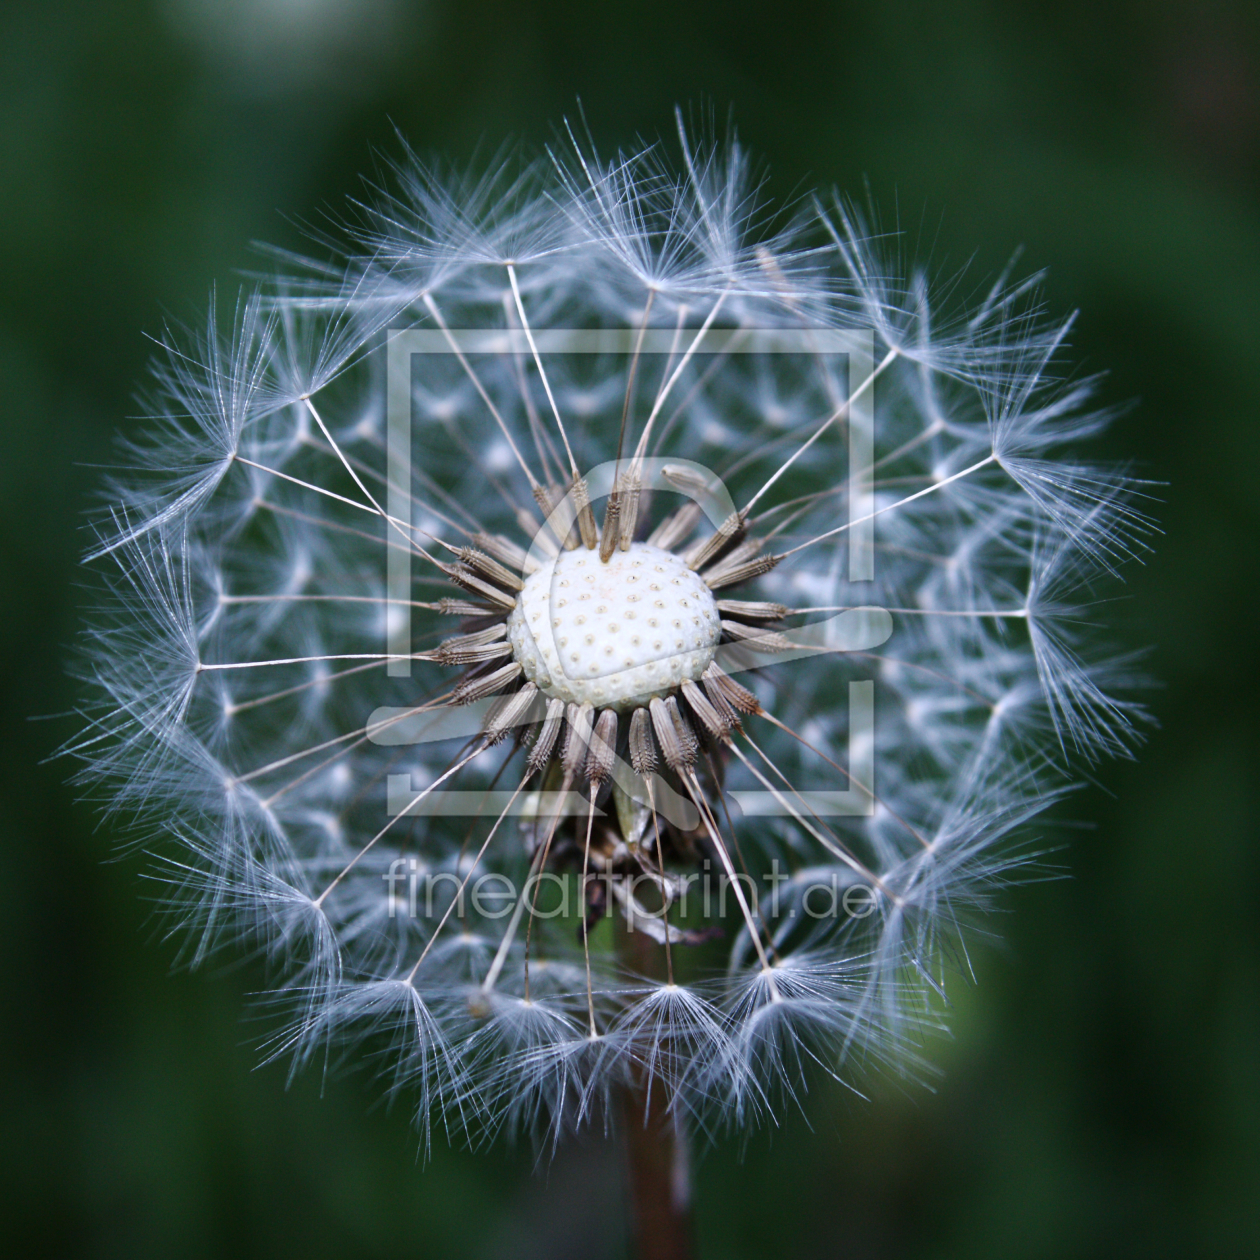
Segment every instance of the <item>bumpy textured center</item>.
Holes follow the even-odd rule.
[[[627,711],[666,693],[686,680],[697,680],[712,661],[721,632],[720,617],[713,595],[702,579],[673,554],[640,542],[602,562],[597,552],[581,549],[566,551],[529,576],[507,623],[512,650],[527,678],[549,697]]]

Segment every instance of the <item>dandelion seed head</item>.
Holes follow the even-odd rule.
[[[478,1137],[524,1129],[553,1142],[568,1128],[608,1123],[611,1096],[632,1087],[706,1134],[771,1119],[820,1072],[848,1081],[863,1062],[920,1074],[968,926],[1032,860],[1020,830],[1069,788],[1072,761],[1129,753],[1143,723],[1133,660],[1098,645],[1097,591],[1148,535],[1144,488],[1082,447],[1109,419],[1061,366],[1070,322],[1047,319],[1031,282],[1001,277],[976,307],[955,310],[852,205],[812,203],[776,217],[743,150],[680,132],[673,162],[656,146],[603,159],[585,144],[465,177],[426,167],[408,151],[348,223],[338,259],[301,261],[196,332],[159,339],[148,424],[109,486],[93,553],[105,590],[87,633],[85,731],[70,747],[112,810],[158,853],[168,909],[195,963],[230,945],[263,953],[284,1018],[270,1054],[369,1063],[429,1121]]]

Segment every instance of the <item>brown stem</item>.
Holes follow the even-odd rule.
[[[659,1077],[650,1084],[639,1075],[622,1090],[622,1121],[624,1127],[630,1197],[633,1254],[637,1260],[691,1260],[695,1256],[688,1141],[687,1133],[668,1108],[669,1098]],[[662,966],[662,952],[645,933],[631,931],[618,923],[618,954],[623,965],[637,974],[655,976]]]

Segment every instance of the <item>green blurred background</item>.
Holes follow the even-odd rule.
[[[299,246],[298,228],[357,189],[375,148],[396,153],[393,124],[420,150],[466,161],[512,135],[540,144],[579,98],[601,145],[670,133],[674,102],[731,107],[742,138],[770,163],[772,194],[869,181],[878,204],[938,266],[990,274],[1022,243],[1028,268],[1048,266],[1051,307],[1083,310],[1075,342],[1086,369],[1110,368],[1105,401],[1140,400],[1105,441],[1167,487],[1159,548],[1108,612],[1130,644],[1152,643],[1159,728],[1135,764],[1108,765],[1074,804],[1063,879],[1006,896],[1002,946],[977,954],[978,987],[962,990],[937,1092],[874,1081],[869,1102],[821,1088],[801,1120],[709,1154],[697,1170],[702,1256],[1002,1257],[1260,1255],[1260,882],[1257,878],[1257,472],[1260,468],[1260,45],[1257,6],[1216,3],[711,4],[346,0],[5,0],[0,26],[0,660],[4,708],[0,762],[0,1234],[19,1255],[69,1257],[616,1257],[625,1245],[616,1150],[594,1139],[535,1175],[529,1151],[435,1149],[423,1168],[404,1114],[383,1111],[367,1078],[286,1084],[282,1068],[259,1069],[245,994],[262,983],[257,972],[170,973],[175,947],[153,928],[139,861],[108,862],[112,836],[64,783],[69,766],[45,761],[73,724],[29,721],[74,703],[63,669],[75,634],[82,511],[148,358],[145,339],[168,313],[195,319],[211,283],[258,264],[250,240]]]

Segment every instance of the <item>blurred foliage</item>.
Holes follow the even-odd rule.
[[[1052,309],[1083,308],[1075,343],[1088,371],[1110,366],[1105,401],[1138,400],[1107,437],[1108,453],[1167,483],[1158,551],[1101,613],[1133,644],[1151,643],[1160,727],[1135,763],[1106,766],[1070,812],[1083,821],[1056,856],[1069,878],[1006,896],[1002,944],[974,954],[978,985],[960,990],[953,1041],[933,1048],[945,1071],[935,1093],[875,1079],[868,1101],[829,1087],[810,1096],[810,1117],[707,1154],[697,1171],[705,1256],[1172,1257],[1260,1254],[1260,999],[1256,601],[1260,448],[1260,11],[1250,5],[1186,0],[755,5],[371,0],[8,0],[0,14],[0,644],[4,681],[0,800],[0,1082],[0,1219],[16,1255],[71,1257],[619,1256],[625,1244],[616,1151],[595,1139],[536,1173],[529,1151],[435,1149],[423,1167],[404,1115],[373,1108],[370,1083],[259,1069],[246,995],[261,979],[250,965],[220,974],[169,974],[175,946],[154,936],[138,857],[111,862],[112,836],[64,783],[68,765],[45,762],[74,721],[29,721],[74,705],[64,667],[75,632],[82,512],[148,355],[141,331],[197,316],[209,286],[261,265],[250,240],[300,246],[300,221],[318,223],[401,132],[422,152],[485,161],[507,134],[544,144],[578,99],[601,146],[669,133],[675,101],[732,114],[781,199],[821,185],[871,195],[914,255],[982,282],[1022,243],[1028,268],[1048,266]]]

